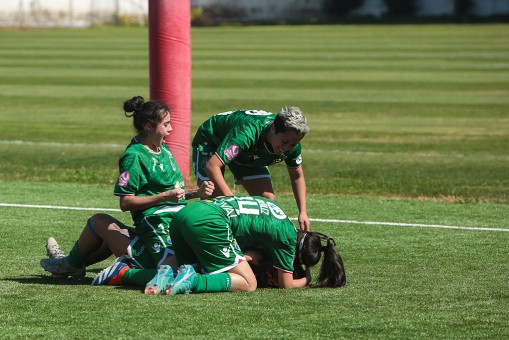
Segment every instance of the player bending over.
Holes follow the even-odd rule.
[[[272,201],[263,197],[224,197],[190,204],[177,213],[170,224],[170,233],[177,262],[180,267],[175,278],[170,267],[161,267],[153,281],[158,283],[158,290],[170,295],[193,293],[229,291],[254,291],[257,287],[257,279],[247,260],[259,261],[259,254],[264,254],[272,263],[277,272],[277,287],[282,288],[298,288],[307,286],[311,282],[310,267],[318,263],[324,253],[321,271],[316,286],[323,287],[340,287],[347,283],[342,258],[334,248],[335,241],[320,233],[297,231],[283,211]],[[305,275],[294,278],[294,263],[298,266],[306,266]],[[241,249],[250,249],[245,255]],[[202,273],[197,274],[195,268]]]

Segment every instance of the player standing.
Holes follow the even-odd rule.
[[[298,107],[284,107],[277,115],[263,110],[241,110],[225,112],[212,116],[200,126],[193,140],[193,167],[198,183],[209,180],[215,184],[215,196],[233,196],[233,192],[227,184],[224,178],[224,169],[227,164],[234,176],[237,184],[242,184],[250,196],[261,196],[275,200],[275,196],[268,166],[284,161],[286,163],[294,195],[299,211],[298,219],[301,230],[309,230],[310,221],[307,214],[306,201],[306,185],[302,166],[301,147],[300,142],[309,130],[306,117]]]

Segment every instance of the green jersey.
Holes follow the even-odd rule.
[[[239,110],[221,113],[213,116],[203,123],[199,128],[193,140],[193,149],[205,148],[217,154],[224,164],[234,163],[245,166],[252,167],[256,167],[267,166],[284,161],[290,167],[299,167],[302,161],[301,154],[301,145],[297,144],[293,149],[280,155],[273,153],[268,147],[266,143],[266,136],[271,127],[276,115],[272,113],[260,110]]]
[[[184,189],[184,183],[182,175],[172,154],[164,143],[157,152],[149,150],[142,145],[135,137],[131,142],[124,152],[119,161],[119,166],[120,174],[115,186],[114,194],[118,196],[127,196],[131,195],[140,196],[152,196],[168,190],[176,189]],[[135,225],[139,225],[145,216],[153,214],[159,214],[165,211],[171,211],[173,215],[172,207],[181,206],[186,203],[184,199],[177,203],[164,202],[142,211],[130,211]]]
[[[274,266],[278,269],[292,273],[294,269],[293,264],[296,248],[297,236],[295,227],[282,210],[274,202],[267,198],[254,196],[256,197],[228,197],[207,201],[207,204],[220,208],[229,221],[230,228],[241,250],[258,249],[271,258]]]

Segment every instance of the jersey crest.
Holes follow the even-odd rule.
[[[239,154],[240,150],[239,146],[233,144],[224,151],[225,156],[231,161],[233,159]]]
[[[130,176],[129,172],[123,172],[119,175],[118,184],[118,185],[122,187],[126,187],[128,183]]]

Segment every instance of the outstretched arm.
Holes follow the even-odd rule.
[[[301,166],[297,167],[298,168],[287,167],[291,182],[292,188],[299,212],[298,220],[301,230],[305,231],[309,231],[310,227],[310,222],[307,214],[306,197],[306,184],[304,174]]]

